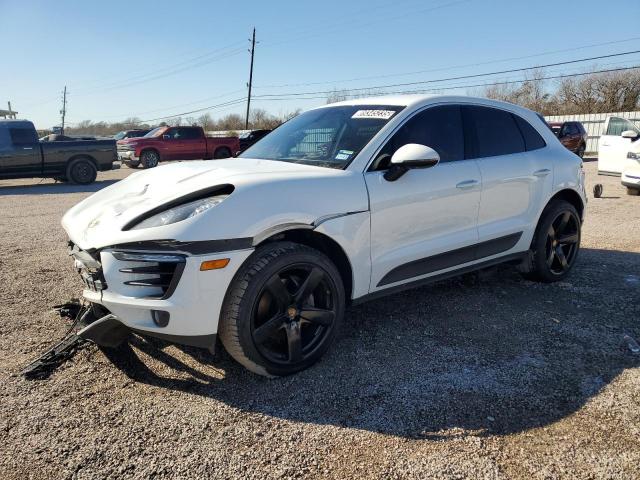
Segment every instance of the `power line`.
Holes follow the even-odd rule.
[[[238,46],[244,42],[235,42],[224,47],[218,48],[192,58],[173,63],[159,69],[150,71],[110,82],[101,82],[96,86],[89,87],[84,89],[75,89],[86,95],[96,91],[111,90],[160,78],[211,63],[241,53],[245,49]]]
[[[639,36],[625,39],[586,45],[564,49],[543,52],[529,55],[499,59],[469,64],[463,64],[446,67],[442,67],[401,73],[377,75],[338,80],[331,80],[301,83],[297,83],[273,85],[258,85],[254,87],[259,89],[266,88],[281,88],[318,85],[353,82],[356,81],[414,75],[424,73],[428,73],[480,66],[539,57],[603,46],[630,42],[640,40]]]
[[[633,54],[640,53],[639,49],[634,51],[624,52],[612,54],[553,63],[542,65],[513,69],[469,75],[458,76],[439,79],[381,85],[365,87],[350,88],[349,91],[354,91],[371,90],[435,83],[464,79],[477,78],[485,76],[489,76],[528,71],[556,66],[573,64],[582,62]],[[288,96],[297,96],[327,94],[334,93],[335,89],[330,90],[307,92],[302,92],[286,94]],[[254,96],[256,98],[279,97],[284,94],[262,94]]]
[[[178,113],[176,114],[138,121],[137,124],[143,123],[147,123],[166,119],[180,117],[180,116],[192,114],[223,107],[228,106],[244,103],[247,97],[242,97],[237,99],[222,103],[205,107],[190,111]]]
[[[392,91],[373,93],[366,94],[371,97],[398,94],[414,94],[427,93],[435,91],[453,90],[457,89],[483,87],[522,83],[530,81],[532,79],[523,79],[519,80],[486,83],[448,86],[443,86],[430,89],[414,90]],[[640,69],[640,64],[635,66],[623,67],[611,69],[598,70],[587,72],[549,76],[537,77],[537,80],[546,80],[568,78],[595,74],[625,71],[636,69]],[[274,97],[264,98],[254,97],[256,101],[281,101],[290,100],[293,98],[286,96]],[[307,97],[294,97],[299,100],[326,99],[326,96],[309,96]]]

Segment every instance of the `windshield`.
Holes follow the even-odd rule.
[[[154,137],[159,136],[161,131],[162,131],[167,127],[158,127],[153,129],[143,136],[146,138]]]
[[[113,138],[117,140],[120,140],[124,138],[126,133],[127,132],[121,131],[123,132],[117,132],[119,133],[115,134]]]
[[[358,105],[329,107],[308,111],[285,123],[241,154],[240,157],[273,160],[298,163],[342,169],[346,167],[360,151],[392,117],[404,108],[399,106]]]

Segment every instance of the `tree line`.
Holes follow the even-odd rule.
[[[176,117],[157,123],[146,123],[135,117],[128,118],[122,121],[114,122],[84,120],[73,125],[65,127],[65,135],[83,135],[110,136],[120,131],[138,129],[150,129],[160,126],[200,126],[206,131],[237,131],[245,129],[245,117],[234,113],[215,119],[208,113],[196,117]],[[251,111],[249,122],[249,129],[273,129],[289,119],[299,114],[300,110],[273,115],[262,109],[255,109]]]
[[[505,101],[520,105],[545,115],[604,113],[640,110],[640,71],[634,70],[590,74],[560,79],[556,81],[547,79],[544,70],[539,69],[531,72],[524,82],[514,83],[495,81],[496,85],[491,85],[467,92],[472,95]],[[348,90],[335,90],[327,96],[327,104],[345,100],[387,94],[380,90],[373,90],[353,92]],[[430,90],[431,93],[447,93],[447,91]]]
[[[629,70],[616,72],[594,73],[555,80],[546,79],[544,70],[533,70],[525,81],[518,83],[499,82],[468,93],[480,96],[514,103],[546,115],[604,113],[640,110],[640,70]],[[156,124],[145,123],[136,118],[131,118],[118,122],[110,122],[85,120],[64,129],[67,135],[86,135],[109,136],[123,130],[139,129],[149,129],[159,126],[197,125],[202,127],[207,131],[233,131],[244,130],[245,120],[242,115],[232,113],[216,119],[207,113],[197,117],[175,117]],[[274,115],[262,109],[254,109],[250,114],[249,129],[272,129],[300,113],[300,109],[290,112]],[[336,90],[327,96],[326,104],[349,99],[385,94],[384,91],[373,90],[353,92],[348,90]]]

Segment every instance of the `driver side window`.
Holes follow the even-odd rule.
[[[429,108],[417,114],[406,122],[391,138],[378,154],[370,169],[371,170],[384,170],[388,168],[392,155],[401,147],[410,143],[421,144],[431,147],[439,154],[441,163],[464,159],[464,137],[461,108],[457,105],[446,105]]]

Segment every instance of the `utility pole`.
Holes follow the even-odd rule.
[[[62,109],[60,112],[62,117],[61,122],[61,135],[64,135],[65,120],[66,112],[66,104],[67,88],[65,85],[63,93],[63,102]]]
[[[252,44],[250,52],[251,54],[250,73],[249,78],[248,89],[247,108],[246,112],[245,129],[248,129],[249,124],[250,106],[252,86],[253,66],[254,62],[254,58],[256,38],[256,31],[254,26],[253,30],[252,41],[251,39]]]

